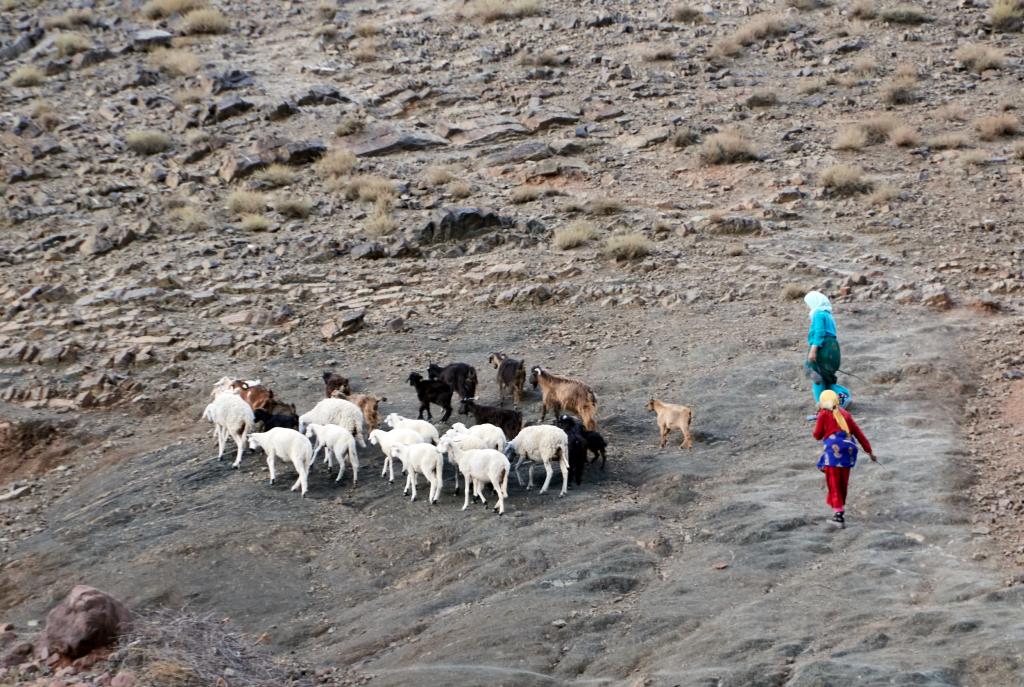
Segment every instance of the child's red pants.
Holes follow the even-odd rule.
[[[844,512],[850,471],[850,468],[825,466],[823,469],[826,479],[828,491],[826,501],[828,505],[832,507],[835,512]]]

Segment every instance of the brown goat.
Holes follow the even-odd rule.
[[[378,408],[380,402],[388,402],[386,397],[378,398],[368,394],[354,394],[347,397],[347,399],[359,407],[368,426],[368,430],[376,429],[379,425],[379,417]]]
[[[579,417],[588,431],[596,431],[597,398],[592,389],[583,381],[553,374],[537,365],[531,369],[530,382],[535,389],[539,384],[542,394],[542,413],[540,421],[544,421],[547,412],[550,408],[556,417],[563,412],[573,413]]]
[[[231,384],[231,388],[237,390],[238,394],[246,401],[253,410],[266,409],[273,403],[274,399],[273,392],[268,388],[262,385],[250,385],[246,382],[242,380],[236,380]]]
[[[502,353],[492,353],[489,358],[489,362],[497,371],[497,381],[499,389],[499,404],[503,404],[506,390],[510,392],[513,399],[514,407],[518,408],[522,401],[523,389],[526,378],[524,360],[515,360]]]
[[[680,448],[691,449],[693,444],[690,429],[693,415],[691,407],[667,403],[651,398],[645,408],[657,414],[657,421],[660,433],[660,447],[664,448],[673,429],[677,429],[681,431],[683,438]]]
[[[323,373],[323,378],[325,385],[325,398],[339,397],[342,398],[349,396],[351,392],[348,378],[336,374],[331,371],[327,371]]]

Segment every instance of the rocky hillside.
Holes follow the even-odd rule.
[[[756,432],[732,406],[756,399],[758,421],[784,427],[766,449],[780,461],[813,449],[802,422],[809,405],[799,370],[806,319],[800,297],[811,287],[833,295],[863,425],[884,435],[896,413],[909,432],[938,433],[888,453],[894,463],[938,450],[934,475],[904,472],[943,505],[939,515],[965,574],[1016,584],[1024,560],[1021,402],[1022,231],[1024,8],[1017,0],[906,3],[864,0],[692,3],[535,0],[261,2],[226,0],[0,0],[0,267],[4,309],[0,325],[0,488],[0,552],[30,580],[55,540],[54,523],[103,502],[122,464],[149,475],[165,456],[208,479],[232,479],[209,463],[209,428],[195,426],[211,383],[224,374],[264,377],[285,399],[311,406],[321,370],[331,366],[408,414],[416,407],[404,377],[431,362],[464,358],[481,369],[485,399],[496,398],[485,355],[499,349],[585,377],[596,385],[611,443],[624,452],[599,489],[642,488],[641,474],[669,481],[676,454],[655,453],[653,420],[641,408],[650,392],[694,404],[703,438],[687,466],[720,487],[755,488],[725,467]],[[24,620],[67,592],[67,579],[96,571],[127,523],[100,518],[97,550],[49,560],[46,593],[0,584],[2,607]],[[286,619],[284,610],[244,616],[245,603],[209,589],[145,591],[120,567],[119,585],[136,601],[178,604],[197,597],[206,609],[234,615],[255,635]],[[700,503],[715,510],[710,535],[668,527],[669,548],[720,537],[719,528],[753,527],[731,543],[757,539],[753,510],[728,511],[733,494],[709,486]],[[381,636],[319,656],[318,630],[292,628],[275,649],[334,667],[375,656]],[[559,538],[538,531],[524,574],[496,584],[518,604],[558,559]],[[238,490],[230,529],[244,525],[246,497],[257,491],[282,518],[296,506],[284,491],[266,493],[253,462],[249,480],[215,487]],[[666,669],[647,657],[617,656],[591,676],[625,681]],[[599,654],[595,643],[569,669],[536,650],[528,670],[569,680]],[[351,570],[358,552],[330,538],[327,513],[319,514],[329,565]],[[694,647],[666,620],[649,628],[672,658]],[[660,591],[643,576],[591,592],[638,595],[649,605]],[[669,572],[646,547],[617,563],[663,580]],[[933,684],[972,684],[975,651]],[[699,675],[750,675],[713,671],[732,659],[701,651]],[[187,499],[175,489],[157,495],[177,517],[187,518]],[[756,496],[760,505],[789,503],[784,482]],[[387,657],[388,671],[439,661],[402,655]],[[811,521],[821,501],[816,494],[787,517]],[[371,514],[392,507],[382,489],[365,495]],[[885,633],[893,655],[906,649],[903,627]],[[617,505],[585,512],[614,529]],[[515,501],[532,523],[549,503]],[[380,635],[405,642],[400,613]],[[917,545],[868,542],[859,555]],[[659,519],[681,518],[666,495]],[[794,634],[790,659],[812,649]],[[704,450],[725,462],[701,469]],[[347,527],[371,527],[361,509]],[[517,646],[496,628],[493,646]],[[484,649],[473,664],[502,663]],[[465,532],[447,529],[453,547]],[[534,605],[522,622],[544,616]],[[777,634],[796,632],[794,617]]]

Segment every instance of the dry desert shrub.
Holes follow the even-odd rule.
[[[335,135],[342,137],[352,135],[360,132],[364,130],[366,125],[365,115],[360,112],[353,112],[345,115],[335,128]]]
[[[70,29],[77,26],[90,25],[93,21],[93,13],[91,9],[71,9],[59,15],[45,19],[43,22],[43,26],[48,29]]]
[[[486,22],[490,22],[508,19],[516,19],[541,14],[543,10],[542,0],[473,0],[467,6],[464,11],[467,16]]]
[[[363,39],[357,47],[351,52],[352,56],[357,62],[364,63],[375,61],[379,59],[380,47],[378,43],[372,39]]]
[[[266,206],[266,198],[262,193],[243,190],[236,190],[229,195],[227,202],[227,206],[230,211],[237,215],[248,215],[262,212]]]
[[[755,17],[740,27],[733,33],[717,42],[711,52],[714,56],[731,57],[740,54],[743,48],[765,38],[785,36],[790,30],[792,25],[787,18],[777,15],[761,15]]]
[[[15,69],[8,77],[7,82],[11,86],[24,88],[37,86],[42,84],[45,80],[45,73],[40,69],[32,65],[24,65]]]
[[[835,195],[844,196],[849,196],[869,192],[872,187],[871,182],[864,178],[864,171],[859,167],[843,164],[838,164],[825,169],[820,175],[820,181],[823,187]]]
[[[463,181],[453,181],[447,185],[447,191],[452,197],[461,199],[469,197],[472,193],[472,187],[467,183]]]
[[[935,113],[938,118],[948,121],[957,121],[962,122],[967,121],[967,111],[965,107],[958,103],[948,103],[936,109]]]
[[[884,205],[899,197],[899,191],[892,185],[885,184],[877,187],[865,198],[866,202],[871,205]]]
[[[172,100],[180,106],[199,103],[208,95],[208,91],[204,88],[200,87],[186,87],[175,92],[172,96]]]
[[[880,95],[883,101],[890,105],[898,105],[911,104],[917,100],[916,79],[912,79],[904,77],[898,77],[883,85]]]
[[[1018,159],[1024,160],[1024,141],[1016,141],[1011,148],[1011,151],[1014,157]]]
[[[383,201],[389,203],[395,193],[394,184],[389,180],[379,176],[369,175],[361,175],[349,179],[344,189],[347,199],[375,203]]]
[[[912,147],[917,146],[920,142],[920,135],[914,128],[908,125],[901,125],[892,130],[889,135],[889,142],[896,147]]]
[[[239,228],[245,231],[260,232],[269,229],[271,222],[265,217],[258,214],[247,214],[242,216],[241,220],[239,223]]]
[[[749,108],[768,107],[778,104],[779,100],[777,94],[773,91],[763,90],[753,92],[745,101],[745,105]]]
[[[381,31],[380,25],[375,22],[368,20],[364,20],[356,24],[353,29],[354,33],[358,36],[366,38],[378,35]]]
[[[823,8],[828,6],[827,0],[786,0],[786,5],[801,11],[810,11]]]
[[[1019,0],[994,0],[989,8],[988,17],[989,23],[994,31],[1006,33],[1020,31],[1024,24],[1024,4]]]
[[[877,9],[873,0],[855,0],[850,7],[850,15],[855,18],[865,20],[874,19],[877,15]]]
[[[959,149],[968,147],[970,142],[968,137],[964,134],[955,132],[940,134],[928,139],[927,144],[928,147],[936,150]]]
[[[753,143],[746,139],[740,131],[724,131],[708,137],[700,146],[698,155],[701,162],[706,165],[723,164],[732,164],[759,160],[759,154]]]
[[[798,300],[803,299],[805,295],[811,290],[806,285],[798,283],[788,283],[783,286],[781,293],[783,300]]]
[[[150,19],[157,19],[169,17],[175,15],[184,14],[197,9],[201,9],[207,6],[206,0],[150,0],[144,4],[140,10],[143,16]]]
[[[979,73],[992,69],[999,69],[1005,64],[1005,56],[1002,51],[992,47],[980,44],[966,44],[957,49],[954,55],[955,59],[972,71]]]
[[[563,64],[564,60],[553,50],[545,50],[539,53],[522,52],[518,60],[520,65],[527,66],[555,66]]]
[[[146,129],[127,132],[125,136],[125,144],[132,151],[141,155],[150,155],[162,152],[170,148],[172,144],[172,140],[170,136],[164,132],[156,129]]]
[[[967,168],[986,164],[991,160],[989,153],[982,150],[969,150],[960,154],[958,161],[962,167]]]
[[[374,210],[364,221],[363,226],[363,232],[370,236],[378,237],[388,235],[394,233],[398,228],[398,221],[393,217],[390,199],[383,197],[376,202]]]
[[[288,218],[299,219],[305,218],[310,214],[313,204],[310,199],[303,197],[298,197],[290,195],[281,195],[275,201],[274,208],[280,214]]]
[[[862,127],[858,125],[842,127],[838,132],[832,146],[836,150],[859,150],[869,146],[869,136],[866,130]]]
[[[607,257],[619,260],[632,260],[646,256],[654,252],[654,244],[650,239],[639,233],[618,234],[608,237],[600,251]]]
[[[1020,123],[1017,117],[1011,114],[1005,113],[1004,114],[982,117],[975,120],[974,125],[981,140],[990,141],[1000,137],[1006,137],[1016,135],[1020,127]]]
[[[91,46],[91,42],[85,35],[75,32],[61,32],[54,38],[54,44],[60,57],[68,56],[88,50]]]
[[[47,131],[51,131],[57,127],[61,121],[57,113],[52,104],[47,101],[41,100],[37,100],[33,104],[30,110],[30,114],[33,120],[40,126]]]
[[[597,231],[595,226],[591,222],[584,220],[575,220],[566,226],[558,229],[554,232],[553,239],[553,245],[560,250],[568,250],[579,246],[593,239],[597,236]]]
[[[677,53],[675,48],[670,45],[649,45],[644,47],[641,53],[642,60],[649,62],[668,61],[675,60]]]
[[[888,23],[906,25],[914,25],[931,22],[932,18],[921,8],[911,4],[902,4],[893,7],[884,9],[881,13],[881,18]]]
[[[726,255],[730,257],[738,257],[745,254],[746,250],[746,246],[743,243],[729,243],[725,248]]]
[[[338,10],[337,4],[333,2],[325,2],[327,1],[319,3],[316,7],[316,12],[321,20],[328,21],[334,18]]]
[[[281,164],[273,164],[258,171],[255,176],[257,181],[268,187],[273,188],[287,186],[294,183],[296,176],[294,171],[290,168]]]
[[[688,127],[683,127],[674,131],[669,139],[672,146],[679,149],[685,148],[700,141],[700,136],[698,132]]]
[[[454,171],[450,166],[444,165],[433,165],[424,170],[424,180],[431,186],[442,186],[452,181],[455,177]]]
[[[186,50],[176,49],[157,49],[150,54],[149,62],[161,71],[174,76],[189,76],[194,74],[200,69],[202,62],[198,56]]]
[[[592,198],[586,201],[583,207],[584,212],[592,215],[601,216],[613,215],[622,212],[625,208],[624,204],[617,199],[608,197]]]
[[[885,114],[881,114],[862,121],[857,124],[867,135],[869,144],[876,144],[883,143],[888,137],[891,131],[898,126],[898,121],[895,117]]]
[[[553,196],[562,194],[559,190],[546,185],[540,185],[526,184],[513,189],[510,198],[513,203],[520,204],[533,201],[546,196]]]
[[[672,21],[694,24],[704,23],[706,17],[702,11],[689,5],[682,4],[678,4],[669,9],[669,16]]]
[[[877,73],[879,69],[879,65],[874,56],[868,55],[864,55],[855,60],[852,66],[852,71],[859,76],[864,77],[872,76]]]
[[[822,91],[828,86],[826,78],[814,77],[812,78],[801,78],[797,88],[799,93],[806,95],[812,95]]]
[[[211,223],[207,215],[200,210],[190,205],[185,205],[174,209],[169,213],[172,219],[180,229],[186,232],[193,233],[205,230],[209,228]]]
[[[227,17],[217,9],[210,8],[194,9],[183,16],[181,24],[181,29],[186,35],[219,34],[226,33],[230,27],[230,23]]]
[[[358,163],[358,158],[353,152],[346,148],[333,148],[317,162],[317,169],[327,178],[335,178],[347,175],[355,169]]]

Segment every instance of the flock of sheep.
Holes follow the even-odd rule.
[[[475,398],[478,380],[475,368],[465,363],[429,366],[427,378],[414,371],[407,380],[419,399],[419,416],[413,420],[392,412],[382,420],[387,429],[380,429],[379,404],[388,400],[367,394],[352,394],[348,379],[331,372],[324,372],[325,397],[306,413],[298,416],[294,405],[275,400],[273,392],[258,380],[233,380],[225,376],[215,385],[202,418],[213,423],[221,459],[229,436],[237,446],[233,467],[238,468],[245,448],[264,451],[272,485],[276,480],[276,461],[291,462],[299,476],[290,489],[307,493],[309,472],[322,449],[328,469],[338,464],[337,482],[343,478],[347,461],[352,468],[352,486],[358,483],[359,458],[357,446],[365,449],[367,440],[381,450],[384,458],[382,474],[394,482],[394,461],[399,460],[406,475],[405,493],[415,501],[419,474],[429,485],[428,503],[439,501],[446,461],[454,467],[456,491],[462,474],[465,494],[463,510],[468,509],[471,487],[474,498],[486,503],[483,490],[489,483],[498,499],[493,510],[503,514],[509,472],[514,469],[520,485],[519,467],[528,462],[528,489],[533,488],[533,469],[539,462],[547,474],[539,493],[547,492],[557,463],[563,478],[560,495],[565,495],[570,475],[580,485],[589,453],[602,459],[601,468],[605,467],[607,442],[596,430],[597,397],[583,381],[551,373],[541,366],[532,367],[528,381],[542,392],[542,424],[549,410],[555,415],[554,424],[524,425],[522,412],[518,410],[527,376],[523,362],[495,352],[488,360],[496,370],[500,406],[479,405]],[[689,428],[692,417],[690,408],[651,399],[646,408],[657,413],[662,448],[673,428],[683,433],[681,448],[693,446]],[[459,394],[459,412],[474,417],[473,427],[456,421],[442,436],[432,423],[431,404],[443,409],[442,422],[447,422],[452,412],[452,394]],[[514,408],[503,408],[506,394],[512,397]]]

